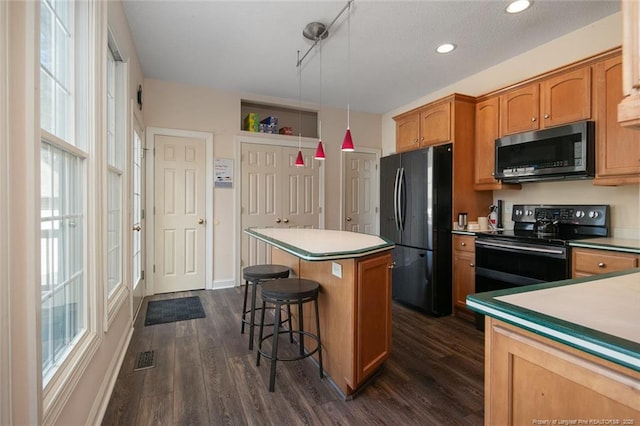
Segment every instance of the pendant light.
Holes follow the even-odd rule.
[[[325,160],[325,153],[323,148],[322,137],[322,122],[321,118],[322,102],[322,43],[320,43],[319,48],[319,94],[320,104],[318,122],[318,135],[319,139],[316,151],[314,158],[317,160]],[[323,38],[327,36],[322,34],[326,34],[326,29],[319,37]]]
[[[304,167],[305,165],[303,157],[301,150],[301,119],[302,97],[302,67],[298,67],[299,73],[299,106],[298,113],[299,117],[298,134],[298,142],[299,148],[297,156],[294,164],[297,167]],[[299,49],[297,53],[298,55],[298,62],[300,57],[300,53]]]
[[[347,94],[348,98],[347,109],[347,128],[341,149],[344,152],[349,152],[354,151],[354,147],[353,140],[351,135],[350,126],[350,104],[349,106],[350,98],[350,17],[351,1],[348,4],[347,29],[348,33],[347,36],[348,40],[347,59]]]

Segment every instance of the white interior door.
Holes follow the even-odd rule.
[[[371,234],[378,234],[378,196],[379,189],[377,163],[377,157],[374,153],[358,152],[347,152],[345,156],[344,166],[345,172],[344,229],[350,231]]]
[[[205,216],[206,143],[204,139],[163,135],[155,135],[155,260],[154,293],[161,293],[205,288],[205,253],[206,249],[205,234],[206,225]]]
[[[317,228],[319,224],[319,167],[313,158],[314,150],[309,148],[302,148],[305,163],[305,167],[295,167],[295,158],[299,148],[263,144],[243,143],[241,150],[241,229],[256,227],[266,228],[273,227],[296,227]],[[270,262],[270,253],[268,245],[241,233],[241,267]]]
[[[143,299],[146,293],[146,284],[144,278],[145,250],[145,222],[144,218],[145,206],[145,175],[144,134],[137,122],[134,126],[133,138],[132,169],[132,253],[133,312],[135,317],[140,307]]]

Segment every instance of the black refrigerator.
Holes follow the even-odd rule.
[[[380,225],[381,235],[397,244],[392,253],[394,264],[392,276],[392,295],[393,299],[435,316],[449,315],[452,311],[451,246],[452,208],[452,143],[388,156],[381,159],[380,200],[381,204]]]

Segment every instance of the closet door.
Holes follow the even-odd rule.
[[[319,223],[319,171],[317,163],[313,158],[314,150],[302,148],[305,163],[305,167],[295,167],[295,160],[298,148],[274,145],[243,143],[241,150],[241,231],[250,227],[268,228],[273,227],[292,227],[317,228]],[[270,263],[270,251],[267,245],[241,232],[242,258],[241,269],[246,266],[258,264]]]

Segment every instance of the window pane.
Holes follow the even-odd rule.
[[[70,348],[70,344],[85,328],[84,304],[85,286],[85,277],[83,253],[84,215],[82,206],[83,172],[83,161],[71,153],[66,152],[43,141],[41,147],[41,273],[42,327],[42,355],[43,377],[47,376]]]
[[[41,6],[40,53],[40,58],[41,66],[50,71],[53,69],[53,41],[52,30],[53,25],[52,23],[54,19],[52,10],[51,10],[45,1]]]
[[[108,200],[107,241],[108,247],[107,270],[108,294],[110,295],[122,281],[122,276],[121,272],[122,268],[122,253],[121,249],[122,243],[122,211],[121,206],[122,188],[121,183],[122,179],[119,173],[110,171],[108,178]]]

